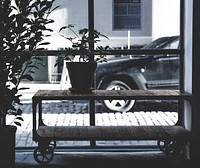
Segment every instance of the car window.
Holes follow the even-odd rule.
[[[165,46],[164,49],[178,49],[179,47],[179,39],[177,39],[173,41]]]
[[[150,43],[144,46],[142,49],[156,49],[161,47],[159,46],[162,46],[168,39],[168,37],[163,37],[158,39],[154,41],[153,41]]]

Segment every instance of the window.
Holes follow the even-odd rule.
[[[114,26],[113,24],[114,29],[118,30],[135,29],[141,29],[141,1],[139,0],[114,0],[114,8],[113,13],[114,11]]]
[[[166,46],[165,45],[164,49],[178,49],[179,47],[179,38],[176,39]]]
[[[144,57],[153,56],[162,58],[149,64],[137,66],[138,69],[129,70],[127,72],[134,75],[134,77],[140,77],[135,79],[139,84],[155,88],[169,89],[169,86],[183,88],[182,70],[183,60],[183,45],[181,45],[181,40],[177,39],[166,43],[167,42],[165,37],[178,36],[182,36],[183,31],[180,31],[180,25],[182,30],[183,24],[179,21],[183,21],[179,15],[180,13],[180,0],[172,0],[174,1],[164,0],[155,1],[147,0],[100,0],[78,0],[74,1],[66,0],[61,3],[61,7],[53,13],[52,17],[56,18],[56,22],[52,25],[54,32],[53,37],[49,37],[51,43],[48,47],[48,49],[43,55],[48,55],[48,64],[46,67],[48,71],[48,77],[49,81],[41,81],[44,83],[51,83],[59,89],[60,79],[61,77],[57,75],[62,73],[62,67],[54,67],[55,61],[61,48],[68,47],[66,40],[58,34],[60,27],[69,24],[75,24],[75,29],[76,33],[79,28],[88,27],[92,30],[95,29],[109,37],[109,40],[101,41],[104,45],[108,44],[111,48],[109,51],[111,55],[108,55],[109,63],[119,58],[119,60],[130,59],[126,62],[130,64],[135,59],[137,61],[141,58],[145,61]],[[108,113],[112,110],[107,110],[102,104],[111,109],[115,106],[119,109],[121,104],[128,108],[134,105],[134,111],[140,111],[145,105],[146,101],[142,102],[129,101],[126,104],[125,101],[111,101],[107,101],[102,103],[102,101],[95,104],[97,111],[95,118],[100,124],[102,119],[98,117],[101,112],[105,113],[105,122],[108,117],[107,114],[112,115],[115,113]],[[83,115],[87,118],[86,123],[89,119],[88,110],[88,104],[81,101],[77,102],[70,101],[68,102],[62,102],[61,106],[54,103],[45,104],[45,109],[50,113],[49,109],[54,107],[63,109],[63,113],[67,111],[72,118],[74,119],[70,112],[76,110],[82,110]],[[116,76],[109,75],[113,79],[118,79],[118,81],[114,80],[109,86],[105,79],[105,84],[101,87],[110,89],[114,88],[119,89],[119,87],[127,89],[127,82],[133,81],[123,76],[122,69],[126,66],[117,66],[115,65],[116,69],[121,72],[111,71]],[[167,110],[166,106],[168,102],[160,103],[160,99],[150,106],[162,109]],[[174,114],[176,119],[177,114],[175,110],[177,110],[176,102],[172,102],[173,110],[170,114]],[[109,69],[103,68],[107,76],[111,70]],[[119,113],[118,109],[117,115],[122,115],[131,114],[126,112]],[[48,115],[46,118],[46,122],[51,119]],[[100,80],[96,80],[96,85],[98,86]],[[70,31],[65,33],[69,36],[71,36]],[[142,49],[138,47],[146,45],[147,46]],[[45,89],[52,89],[51,88],[45,85]],[[44,69],[42,72],[40,71],[39,76],[44,73]],[[17,144],[17,146],[24,146],[24,144]],[[71,120],[67,113],[66,118]],[[139,75],[135,75],[134,72],[139,73]],[[130,49],[127,47],[130,42]],[[46,108],[46,105],[50,105],[50,107]],[[116,30],[125,30],[123,31],[114,31]],[[114,68],[109,65],[108,68]],[[54,110],[51,115],[54,116]],[[60,4],[59,0],[55,0]],[[153,41],[157,43],[149,43]],[[123,81],[119,81],[119,79],[123,79]],[[151,73],[151,76],[146,73]],[[119,78],[116,77],[118,73]],[[160,106],[157,107],[158,102]],[[136,86],[131,84],[130,86]],[[138,63],[133,65],[138,65]],[[105,124],[110,124],[109,122]]]

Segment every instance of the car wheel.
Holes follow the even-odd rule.
[[[102,103],[108,110],[115,111],[125,112],[130,110],[134,105],[135,104],[135,100],[102,100]],[[116,80],[115,80],[108,83],[103,86],[103,89],[108,90],[131,90],[131,87],[127,85],[127,84],[122,81]]]

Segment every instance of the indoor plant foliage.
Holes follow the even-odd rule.
[[[0,55],[0,95],[0,124],[5,126],[5,117],[8,113],[11,114],[20,114],[22,110],[14,108],[13,103],[17,103],[20,104],[20,95],[18,95],[18,90],[26,88],[19,88],[19,83],[24,79],[33,80],[30,73],[34,73],[33,69],[37,68],[37,64],[40,64],[40,58],[36,56],[37,52],[42,51],[42,45],[45,45],[49,43],[42,43],[43,37],[48,36],[48,32],[53,31],[45,26],[53,22],[53,20],[48,18],[49,14],[53,11],[52,7],[54,0],[48,1],[50,0],[0,0]]]
[[[19,88],[19,85],[22,80],[33,80],[31,75],[40,63],[40,58],[36,56],[43,48],[41,47],[48,44],[48,42],[42,42],[45,36],[49,36],[47,34],[53,30],[47,28],[47,25],[53,22],[53,20],[48,18],[50,13],[58,7],[53,8],[53,4],[54,0],[0,0],[0,163],[6,167],[13,167],[15,160],[15,138],[16,126],[6,125],[6,117],[8,114],[12,114],[16,116],[14,123],[20,125],[19,120],[23,120],[20,115],[23,112],[19,109],[15,108],[15,104],[20,104],[20,96],[18,92],[21,89],[29,89],[27,88]]]
[[[68,25],[68,26],[61,27],[60,32],[64,29],[69,29],[74,33],[75,37],[67,37],[63,35],[60,36],[62,36],[71,42],[72,46],[71,48],[65,48],[64,52],[58,60],[55,66],[59,64],[62,64],[65,59],[66,61],[66,66],[68,69],[69,76],[72,87],[73,88],[70,88],[71,91],[82,92],[89,92],[93,89],[91,87],[94,73],[97,66],[97,63],[99,63],[107,61],[106,56],[109,52],[108,53],[109,46],[97,46],[96,50],[92,51],[90,47],[95,44],[99,42],[100,42],[100,37],[102,37],[108,39],[108,37],[95,30],[91,32],[90,30],[86,28],[80,29],[78,33],[76,33],[73,29],[74,25]]]

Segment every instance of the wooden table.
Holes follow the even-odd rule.
[[[40,90],[32,97],[33,109],[33,140],[38,142],[38,148],[34,152],[35,159],[40,163],[45,163],[44,158],[45,160],[48,151],[52,149],[52,152],[55,148],[55,145],[50,145],[51,141],[62,140],[91,140],[93,148],[95,140],[117,140],[121,139],[126,140],[158,140],[158,145],[161,150],[166,150],[168,156],[174,152],[167,150],[167,146],[171,146],[171,142],[176,143],[177,148],[182,150],[184,146],[188,140],[190,134],[189,131],[185,130],[183,126],[179,125],[173,126],[150,126],[106,126],[95,126],[95,100],[113,99],[138,100],[177,100],[180,102],[184,101],[188,101],[192,106],[192,95],[188,93],[177,90],[120,90],[116,91],[110,90],[95,90],[90,93],[80,94],[76,93],[72,93],[68,90]],[[42,100],[89,100],[90,126],[65,126],[59,127],[57,126],[53,127],[47,126],[43,123],[42,118]],[[161,147],[160,142],[165,142],[165,147]],[[42,153],[43,158],[41,160],[37,157]],[[51,156],[46,162],[51,161],[53,156]],[[38,115],[38,121],[36,118]],[[184,153],[181,150],[180,153]],[[178,114],[181,116],[182,113]]]
[[[41,104],[43,100],[88,100],[90,109],[89,108],[90,114],[90,125],[95,125],[95,100],[118,99],[124,100],[122,99],[131,100],[178,100],[182,101],[185,100],[190,102],[191,104],[192,95],[188,93],[184,92],[181,92],[177,90],[125,90],[120,90],[116,91],[110,90],[95,90],[91,93],[85,94],[73,94],[68,90],[40,90],[33,96],[32,100],[33,104],[33,118],[35,119],[36,109],[36,105],[39,104],[39,112],[42,116],[41,112],[42,114]],[[34,119],[33,125],[35,130],[36,126],[36,122]],[[178,115],[181,116],[182,114]],[[41,115],[40,118],[41,119]]]

